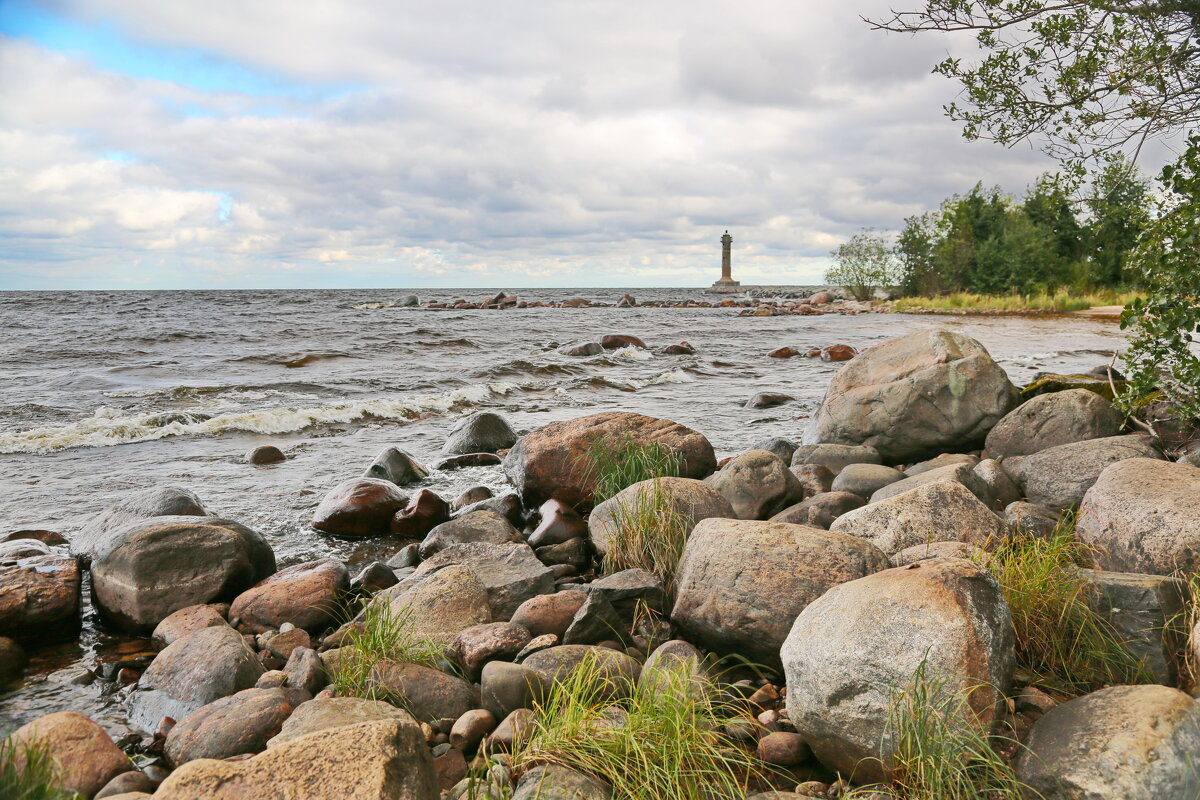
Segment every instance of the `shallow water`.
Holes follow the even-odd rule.
[[[454,419],[483,407],[502,412],[520,432],[554,421],[615,408],[670,418],[707,434],[720,455],[733,454],[770,435],[798,438],[837,366],[806,358],[772,359],[766,353],[785,344],[802,349],[844,343],[860,348],[915,330],[946,327],[981,340],[1019,385],[1039,370],[1077,371],[1105,363],[1125,339],[1113,321],[1071,317],[940,317],[897,315],[739,317],[734,309],[613,308],[446,311],[381,307],[409,291],[291,291],[0,293],[0,530],[51,529],[70,537],[89,515],[130,490],[165,481],[195,490],[209,510],[262,531],[276,550],[280,567],[328,554],[358,564],[394,550],[388,541],[346,542],[313,532],[305,523],[325,490],[362,472],[380,450],[397,445],[423,460],[434,461]],[[104,635],[88,620],[81,641],[41,652],[24,685],[0,697],[0,734],[44,712],[72,708],[99,716],[116,733],[122,714],[93,687],[63,687],[43,682],[42,676],[64,665],[117,660],[116,649],[137,644]],[[699,351],[693,356],[667,356],[634,349],[575,359],[555,352],[561,344],[595,339],[610,332],[636,334],[654,348],[686,339]],[[423,484],[450,498],[472,484],[504,485],[498,467],[432,474]],[[554,300],[577,296],[615,304],[625,290],[580,289],[519,291],[524,300]],[[244,452],[261,443],[277,444],[290,456],[282,465],[262,468],[244,464]],[[758,391],[787,392],[796,402],[766,410],[745,410],[745,401]],[[699,290],[631,290],[639,300],[703,298]],[[425,299],[478,298],[490,293],[478,290],[412,291]]]

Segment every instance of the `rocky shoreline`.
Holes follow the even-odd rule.
[[[353,568],[329,557],[280,569],[264,537],[236,521],[213,517],[187,488],[159,484],[131,494],[67,535],[20,530],[0,541],[0,685],[20,680],[28,651],[78,631],[83,586],[106,627],[151,638],[154,651],[58,679],[101,683],[122,699],[135,734],[115,742],[95,721],[69,709],[33,721],[11,736],[20,773],[30,747],[44,747],[57,763],[59,784],[84,797],[246,798],[619,798],[615,776],[554,755],[543,708],[567,686],[613,695],[596,733],[634,723],[639,693],[653,695],[683,673],[686,702],[727,712],[706,736],[747,769],[737,793],[711,787],[710,796],[767,800],[904,797],[894,782],[904,751],[893,729],[895,699],[922,675],[960,703],[947,718],[987,739],[1024,787],[1047,799],[1200,796],[1200,707],[1191,695],[1200,655],[1189,578],[1200,571],[1200,453],[1179,424],[1157,439],[1134,427],[1101,395],[1110,375],[1047,381],[1020,391],[979,342],[950,331],[925,330],[858,352],[840,345],[806,354],[843,362],[801,441],[772,437],[720,463],[705,435],[671,421],[628,412],[596,413],[518,434],[500,414],[478,411],[448,431],[437,468],[500,463],[513,490],[499,495],[482,486],[445,499],[430,488],[407,489],[427,475],[426,467],[400,448],[388,448],[358,476],[332,487],[313,514],[312,527],[331,536],[393,540],[392,557]],[[1031,673],[1008,582],[991,559],[1015,541],[1052,541],[1066,519],[1088,559],[1068,574],[1136,661],[1141,679],[1067,692]],[[607,486],[596,443],[667,457],[671,475]],[[752,314],[862,313],[883,307],[816,297],[746,308]],[[633,524],[648,530],[647,551],[675,532],[681,550],[623,567]],[[246,455],[248,463],[268,468],[286,456],[269,445]],[[641,338],[625,335],[586,345],[645,348]],[[496,309],[521,307],[506,296],[491,299]]]

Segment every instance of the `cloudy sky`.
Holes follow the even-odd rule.
[[[0,289],[64,288],[702,286],[719,276],[719,237],[727,227],[734,237],[734,276],[749,284],[819,282],[831,248],[865,225],[887,230],[981,180],[1019,193],[1049,164],[1037,153],[966,141],[941,112],[956,86],[928,72],[933,63],[966,43],[871,32],[858,15],[881,15],[888,3],[871,0],[652,0],[648,2],[483,0],[210,0],[182,3],[154,0],[0,0]]]

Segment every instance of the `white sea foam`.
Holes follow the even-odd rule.
[[[636,347],[628,346],[613,351],[610,355],[613,357],[623,358],[631,360],[648,360],[653,358],[653,354],[650,351]]]
[[[47,452],[80,447],[100,447],[180,436],[214,436],[236,431],[265,434],[294,432],[314,425],[352,422],[368,417],[382,419],[407,419],[424,412],[447,412],[458,405],[480,403],[495,395],[505,395],[521,387],[512,383],[489,383],[473,385],[440,394],[387,397],[344,403],[333,403],[304,407],[286,407],[227,412],[200,420],[176,419],[162,425],[163,418],[171,412],[154,411],[131,414],[125,410],[109,407],[99,407],[91,417],[63,425],[49,426],[16,432],[0,432],[0,453],[26,453]]]

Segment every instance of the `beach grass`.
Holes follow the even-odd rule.
[[[49,745],[40,741],[17,741],[10,737],[0,740],[0,798],[7,800],[77,800],[81,796],[62,787],[61,769],[52,754]]]
[[[717,693],[700,688],[688,666],[668,662],[656,668],[655,679],[639,681],[630,692],[613,691],[612,680],[595,659],[586,659],[561,680],[553,684],[544,702],[535,705],[530,736],[512,754],[513,769],[518,773],[540,764],[555,764],[596,776],[612,785],[614,797],[635,800],[685,800],[702,797],[742,797],[749,781],[764,774],[764,765],[751,753],[723,737],[722,726],[745,717],[713,700]]]
[[[663,488],[659,478],[654,478],[650,487],[644,491],[639,491],[632,499],[617,501],[612,516],[614,530],[603,559],[603,573],[610,574],[626,569],[639,568],[653,573],[662,580],[667,597],[674,598],[676,571],[691,529],[691,519],[676,509],[671,497]]]
[[[348,650],[346,657],[340,660],[328,676],[337,696],[349,696],[381,700],[368,680],[371,670],[378,662],[386,660],[417,664],[437,668],[444,659],[444,648],[433,639],[417,634],[413,610],[406,606],[397,609],[388,601],[367,602],[363,609],[359,626],[352,631],[344,645]]]
[[[611,498],[630,485],[654,478],[678,476],[681,468],[681,459],[679,454],[658,442],[644,444],[635,441],[631,435],[627,434],[615,441],[601,436],[593,440],[583,457],[587,464],[588,478],[595,483],[594,501],[597,505]]]
[[[1122,292],[1108,289],[1082,293],[1074,293],[1065,289],[1035,294],[1015,294],[993,295],[956,292],[944,295],[923,297],[917,296],[897,299],[892,306],[893,310],[903,312],[980,313],[1066,313],[1104,306],[1123,306],[1140,295],[1136,292]]]
[[[968,693],[947,690],[947,678],[928,676],[924,659],[918,666],[908,687],[894,689],[884,736],[895,745],[891,763],[891,780],[884,795],[903,800],[1021,800],[1023,787],[1010,764],[997,752],[989,735],[974,723]],[[880,786],[857,788],[843,796],[844,800],[877,797]]]
[[[1078,570],[1089,562],[1087,546],[1077,540],[1073,515],[1067,515],[1048,538],[1018,534],[1003,541],[992,551],[979,550],[972,556],[998,580],[1012,614],[1016,644],[1017,672],[1043,688],[1061,696],[1074,697],[1109,685],[1146,683],[1150,678],[1144,665],[1130,653],[1122,636],[1093,606],[1093,587]]]

